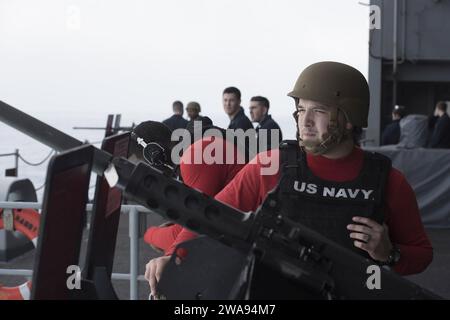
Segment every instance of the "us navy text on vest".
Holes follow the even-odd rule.
[[[369,200],[371,195],[373,194],[374,190],[370,190],[355,188],[357,189],[347,188],[340,188],[317,185],[317,184],[303,182],[296,180],[294,183],[293,189],[298,192],[305,193],[313,195],[314,194],[329,198],[341,198],[360,199]]]

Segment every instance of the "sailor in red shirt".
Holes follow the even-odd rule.
[[[432,260],[432,247],[423,227],[420,217],[414,192],[402,174],[397,170],[392,168],[389,175],[385,196],[386,208],[386,225],[382,226],[371,221],[367,220],[356,221],[361,227],[354,225],[348,230],[354,230],[358,228],[363,228],[360,233],[348,234],[355,239],[355,246],[359,247],[364,245],[363,250],[370,252],[372,257],[384,262],[393,242],[400,251],[400,257],[393,270],[403,275],[418,273],[424,270]],[[260,157],[271,156],[273,160],[279,158],[279,150],[273,150],[265,154],[261,154],[243,169],[215,198],[220,201],[244,211],[254,211],[261,204],[268,192],[276,186],[280,177],[279,173],[272,175],[260,175],[261,168]],[[363,160],[363,151],[356,145],[349,155],[339,159],[330,159],[320,155],[307,154],[307,163],[313,173],[322,179],[338,181],[349,181],[354,179],[361,171]],[[372,242],[368,248],[367,243],[357,240],[365,234],[373,234]],[[386,240],[388,235],[390,241]]]
[[[392,267],[395,271],[403,275],[422,272],[432,260],[432,247],[422,224],[414,192],[402,174],[391,167],[390,160],[382,155],[361,150],[356,143],[359,134],[367,125],[369,106],[369,87],[363,75],[357,70],[347,65],[334,62],[319,62],[308,67],[301,73],[290,95],[294,99],[296,110],[294,114],[298,130],[297,141],[286,142],[280,146],[280,150],[273,150],[260,154],[241,170],[237,175],[215,198],[242,211],[255,211],[264,200],[268,192],[277,187],[280,213],[320,233],[341,245],[381,264]],[[157,282],[154,277],[149,280],[153,293]]]
[[[187,148],[180,160],[180,173],[184,183],[193,188],[197,189],[206,194],[213,197],[229,183],[234,177],[245,165],[242,161],[238,161],[239,157],[237,148],[230,143],[220,137],[205,137],[197,141]],[[174,251],[178,244],[196,237],[196,234],[177,224],[173,224],[167,226],[151,227],[147,230],[144,236],[144,240],[151,245],[164,251],[164,256],[170,256]],[[193,163],[194,155],[196,151],[202,152],[213,143],[218,147],[222,149],[222,153],[224,156],[227,148],[233,148],[233,161],[227,164],[225,160],[219,163],[205,164],[202,156],[201,163]]]
[[[403,175],[389,164],[387,172],[387,182],[380,197],[382,201],[379,209],[349,216],[348,221],[340,221],[340,210],[357,213],[358,207],[351,208],[353,202],[369,200],[370,184],[377,180],[377,163],[382,163],[383,156],[365,152],[355,145],[352,135],[357,127],[366,127],[369,102],[369,90],[365,79],[357,70],[345,65],[331,62],[313,64],[300,75],[293,91],[289,95],[294,98],[296,105],[295,117],[297,121],[299,149],[297,141],[291,148],[293,154],[306,159],[303,165],[300,159],[300,171],[294,171],[294,176],[289,181],[289,174],[293,171],[286,170],[287,191],[290,195],[303,196],[303,201],[293,201],[292,210],[308,217],[293,217],[299,221],[341,244],[368,256],[381,264],[387,264],[400,274],[406,275],[422,272],[432,261],[432,248],[421,221],[415,194]],[[280,150],[273,150],[266,153],[260,154],[250,163],[217,195],[216,199],[244,211],[254,211],[263,201],[268,193],[279,183],[283,184],[283,167],[272,174],[262,175],[262,169],[269,167],[267,159],[271,160],[270,164],[279,163]],[[302,211],[300,207],[308,206],[308,198],[314,203],[314,197],[320,195],[319,201],[333,199],[331,206],[325,207],[325,211],[333,210],[333,206],[341,205],[333,217],[325,217],[327,212],[322,212],[319,204],[315,203]],[[313,220],[320,214],[324,214],[323,220],[330,219],[336,223],[331,228],[328,221]],[[296,172],[303,172],[304,176],[295,176]],[[315,208],[313,212],[304,212],[311,208]],[[349,201],[343,203],[343,198]]]
[[[237,148],[231,143],[218,136],[210,137],[207,136],[195,142],[187,148],[180,160],[180,172],[185,184],[202,192],[213,197],[228,184],[245,165],[245,158],[241,156]],[[197,234],[177,224],[164,227],[152,227],[148,229],[144,237],[146,242],[164,250],[164,255],[153,259],[147,263],[145,277],[149,280],[153,296],[155,296],[154,289],[164,267],[168,262],[177,245],[188,240],[195,238]],[[205,161],[205,149],[212,148],[211,156],[217,160],[212,163]],[[225,157],[227,150],[233,149],[233,161],[227,162]],[[202,157],[199,157],[200,163],[194,161],[196,152],[203,152]],[[215,154],[214,149],[219,150],[223,158]],[[182,257],[184,253],[180,250],[176,253]]]

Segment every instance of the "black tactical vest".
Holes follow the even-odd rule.
[[[353,245],[354,239],[349,237],[350,232],[347,228],[348,224],[354,223],[351,217],[358,216],[363,216],[374,220],[381,224],[385,221],[383,210],[385,189],[391,166],[390,159],[378,153],[364,151],[364,160],[362,169],[357,178],[351,181],[338,182],[323,180],[313,174],[308,167],[305,153],[298,145],[298,141],[283,141],[280,147],[280,161],[281,175],[278,195],[282,207],[280,212],[293,220],[320,233],[339,244],[367,257],[367,253]]]

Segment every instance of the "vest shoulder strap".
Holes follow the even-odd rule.
[[[374,152],[364,151],[365,161],[370,161],[369,168],[378,167],[379,185],[379,191],[382,198],[384,198],[385,192],[387,185],[390,173],[392,166],[392,162],[390,158],[386,156],[379,153]],[[371,164],[374,163],[374,165]]]
[[[382,164],[382,165],[390,168],[392,164],[391,159],[388,157],[382,154],[375,152],[368,151],[364,151],[365,157],[368,159],[376,161],[380,161]]]
[[[283,140],[280,144],[279,151],[280,149],[280,168],[297,168],[298,166],[299,150],[299,146],[297,140]]]

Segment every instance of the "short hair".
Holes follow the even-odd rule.
[[[177,100],[178,101],[174,101],[172,105],[173,109],[179,112],[182,112],[183,110],[183,103],[181,101]]]
[[[268,99],[262,96],[253,96],[250,101],[255,101],[259,103],[264,107],[268,109],[269,109],[270,105],[270,103]]]
[[[240,101],[241,97],[241,93],[239,89],[235,87],[228,87],[224,89],[223,94],[223,95],[226,94],[234,94]]]
[[[437,101],[436,108],[444,112],[448,111],[447,110],[447,103],[443,101],[439,101],[438,103]]]

